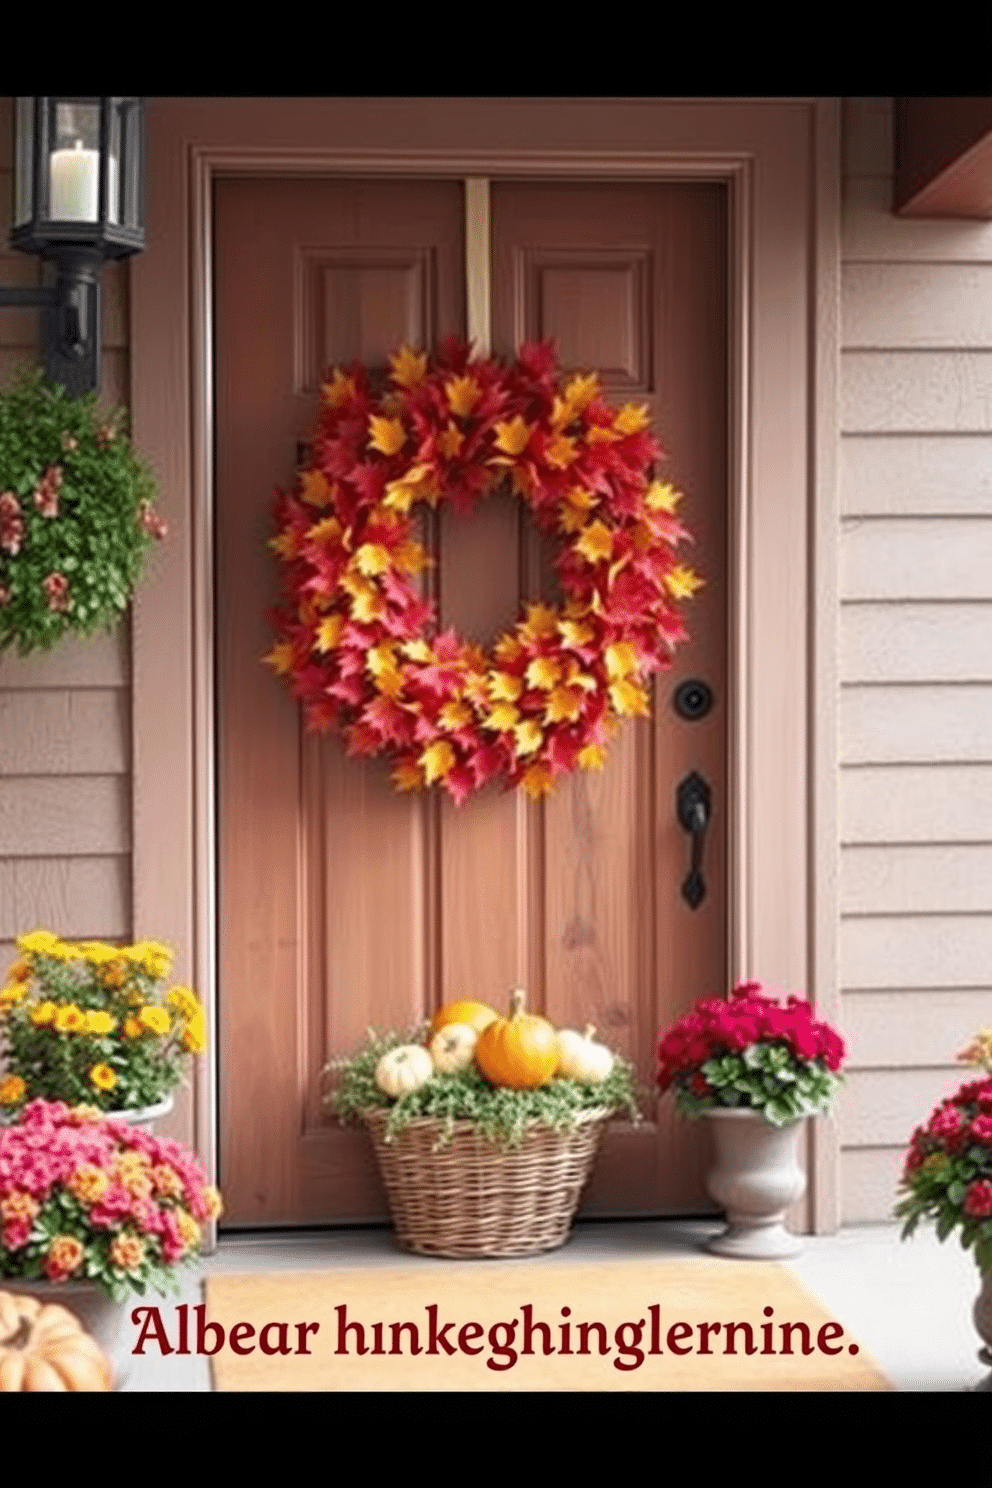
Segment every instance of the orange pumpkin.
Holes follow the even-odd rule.
[[[497,1013],[489,1006],[473,1000],[459,1000],[442,1006],[435,1014],[431,1021],[427,1042],[429,1044],[435,1035],[442,1029],[453,1023],[465,1024],[479,1033],[490,1023],[497,1018]]]
[[[84,1329],[73,1313],[59,1304],[42,1304],[36,1297],[0,1292],[0,1392],[40,1392],[107,1391],[113,1389],[113,1373],[110,1363],[97,1342]]]
[[[525,992],[517,988],[512,994],[510,1014],[507,1018],[496,1018],[483,1029],[476,1044],[475,1057],[477,1067],[491,1085],[520,1089],[536,1088],[547,1082],[556,1072],[559,1057],[556,1031],[551,1023],[542,1017],[524,1011]]]

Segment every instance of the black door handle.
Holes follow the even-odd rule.
[[[709,786],[703,777],[694,771],[684,778],[677,788],[676,803],[678,819],[684,830],[691,835],[691,859],[689,872],[681,886],[681,893],[691,908],[696,909],[705,897],[706,887],[702,872],[703,849],[706,830],[710,819],[711,795]]]

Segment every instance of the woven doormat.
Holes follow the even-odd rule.
[[[189,1346],[210,1353],[215,1390],[229,1391],[880,1391],[891,1387],[858,1343],[785,1266],[775,1263],[668,1259],[591,1265],[519,1262],[426,1263],[414,1267],[222,1276],[207,1280],[205,1312],[188,1318]]]

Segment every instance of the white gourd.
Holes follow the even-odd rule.
[[[467,1024],[451,1023],[442,1028],[430,1042],[429,1049],[435,1070],[442,1073],[455,1073],[468,1067],[473,1061],[475,1047],[478,1037],[478,1031]]]
[[[430,1055],[424,1046],[411,1044],[397,1047],[385,1054],[378,1063],[375,1074],[375,1082],[382,1091],[391,1097],[397,1098],[418,1088],[431,1079],[434,1073],[434,1066]]]
[[[558,1035],[559,1064],[558,1074],[567,1078],[572,1078],[584,1084],[593,1085],[600,1083],[608,1076],[613,1066],[614,1055],[606,1046],[592,1040],[596,1031],[594,1026],[588,1024],[583,1034],[568,1029],[560,1031]]]

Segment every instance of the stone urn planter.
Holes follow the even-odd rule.
[[[984,1347],[979,1350],[979,1361],[992,1370],[992,1268],[983,1274],[981,1289],[974,1305],[973,1319],[976,1330],[983,1341]],[[992,1393],[992,1373],[981,1384],[976,1387],[978,1391]]]
[[[792,1204],[804,1193],[807,1180],[796,1155],[803,1119],[777,1126],[768,1121],[762,1112],[747,1108],[711,1109],[704,1114],[713,1136],[714,1161],[706,1179],[709,1192],[726,1211],[727,1229],[707,1243],[707,1248],[717,1254],[748,1259],[778,1259],[794,1255],[803,1248],[799,1239],[785,1228],[785,1215]]]

